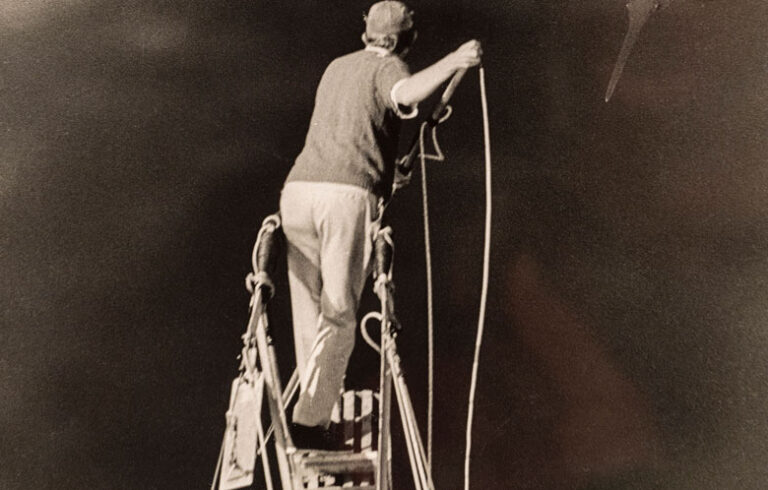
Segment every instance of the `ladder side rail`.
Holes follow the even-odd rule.
[[[261,415],[263,404],[259,403],[258,411],[255,415],[256,437],[257,435],[257,450],[256,457],[258,458],[260,453],[264,475],[266,490],[274,490],[270,464],[266,447],[268,440],[265,436]],[[261,288],[257,288],[252,297],[252,306],[246,334],[245,343],[249,344],[255,340],[258,324],[258,320],[264,313],[264,307],[261,301],[262,292]],[[246,345],[243,350],[243,357],[245,370],[252,380],[263,374],[257,369],[257,363],[259,354],[257,345],[250,348]],[[263,383],[260,383],[262,397],[265,392],[266,378]]]
[[[271,469],[267,452],[266,447],[268,441],[265,435],[262,422],[261,413],[257,413],[256,416],[257,444],[257,456],[260,451],[266,487],[266,490],[274,490],[271,472]]]
[[[265,387],[270,414],[273,423],[276,454],[283,490],[293,490],[292,471],[286,448],[293,446],[288,427],[287,420],[282,399],[282,391],[273,344],[267,332],[268,324],[267,315],[262,311],[256,330],[256,336],[262,372],[265,378]]]
[[[387,292],[380,292],[379,296],[382,304],[381,334],[380,379],[379,421],[378,446],[378,459],[376,475],[376,490],[391,490],[391,452],[390,443],[391,421],[392,376],[388,358],[384,353],[389,337],[385,332],[388,328],[389,320]],[[385,290],[386,286],[379,289]]]
[[[269,331],[269,323],[266,306],[274,293],[274,285],[270,277],[275,272],[280,246],[284,244],[284,237],[281,231],[281,220],[278,214],[269,216],[264,220],[252,254],[253,276],[248,279],[253,291],[251,321],[255,321],[255,334],[257,347],[274,434],[275,442],[275,449],[283,490],[294,490],[294,469],[288,456],[288,449],[294,446],[289,433],[275,349]]]
[[[387,355],[390,359],[395,391],[400,409],[403,426],[406,438],[407,447],[411,461],[414,480],[417,489],[434,490],[434,484],[432,480],[431,471],[428,462],[410,397],[400,365],[400,359],[396,352],[396,344],[393,338],[389,344]]]
[[[402,397],[399,392],[400,387],[396,378],[393,372],[393,380],[396,400],[398,404],[398,408],[401,418],[406,445],[414,486],[416,490],[424,490],[424,476],[418,464],[417,457],[414,450],[414,445],[412,439],[413,436],[410,430],[409,423]],[[392,359],[389,353],[392,348],[393,340],[391,339],[387,342],[390,344],[385,355],[389,359],[390,365],[394,372],[395,368],[392,363]]]
[[[394,250],[391,235],[392,229],[388,226],[379,230],[374,240],[375,261],[373,270],[374,280],[374,290],[380,301],[381,307],[380,329],[381,333],[380,360],[380,383],[378,451],[378,460],[376,476],[376,490],[390,490],[392,486],[391,475],[391,423],[392,373],[388,358],[385,354],[387,347],[387,343],[390,339],[389,330],[394,317],[394,313],[391,308],[391,278]]]
[[[417,490],[434,490],[430,466],[426,456],[416,418],[397,354],[395,338],[399,327],[396,319],[393,293],[392,270],[394,251],[394,246],[391,235],[391,228],[386,227],[378,232],[375,242],[376,261],[374,270],[375,278],[374,288],[381,303],[382,312],[381,317],[381,390],[380,411],[382,415],[379,423],[384,422],[379,435],[381,443],[379,459],[381,467],[386,454],[381,445],[386,443],[391,423],[391,391],[393,386],[401,417],[414,483]],[[377,479],[378,490],[389,490],[379,485]],[[385,427],[386,435],[382,437]],[[385,474],[380,469],[379,474]]]
[[[284,410],[294,397],[298,391],[299,383],[298,372],[295,368],[282,393],[283,409]],[[264,445],[257,450],[257,455],[263,452],[263,448],[272,436],[274,429],[273,424],[271,420],[264,437]]]
[[[251,290],[252,294],[250,304],[249,318],[245,333],[242,337],[243,341],[243,346],[241,354],[241,380],[244,375],[252,381],[260,378],[264,375],[257,365],[260,356],[257,343],[256,336],[260,318],[264,314],[263,289],[257,279]],[[258,413],[253,414],[256,432],[256,459],[261,455],[265,481],[266,490],[270,490],[274,488],[266,446],[268,439],[264,433],[261,417],[261,404],[259,404]],[[225,445],[223,441],[215,476],[211,488],[213,490],[217,487],[221,488],[220,476],[223,477],[220,472],[223,461]],[[237,398],[240,384],[231,395],[230,410]],[[255,383],[260,386],[261,393],[263,396],[265,383]]]

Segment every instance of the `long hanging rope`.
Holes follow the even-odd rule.
[[[425,145],[425,131],[428,125],[425,121],[420,127],[419,140],[419,151],[421,171],[422,196],[425,249],[426,276],[427,286],[427,307],[428,355],[428,394],[427,437],[427,463],[431,469],[432,461],[433,422],[434,406],[434,326],[433,303],[433,291],[431,247],[428,202],[426,167],[426,160],[442,161],[445,159],[438,142],[436,132],[437,124],[432,127],[432,141],[436,152],[433,156],[426,154]],[[438,122],[438,125],[449,118],[452,112],[451,106],[447,106],[445,113]]]
[[[474,400],[476,391],[479,360],[485,321],[490,267],[490,256],[492,200],[490,133],[484,70],[481,65],[479,72],[483,121],[485,165],[485,220],[482,285],[478,325],[471,379],[468,406],[465,458],[465,490],[469,490],[470,469],[472,438],[472,428],[474,412]],[[427,155],[425,150],[424,135],[427,124],[423,123],[420,129],[419,142],[419,149],[422,177],[422,194],[427,290],[428,314],[428,389],[427,456],[428,466],[432,466],[432,456],[434,389],[434,339],[433,304],[433,289],[431,259],[431,249],[426,171],[426,159],[444,161],[444,156],[439,146],[436,135],[436,124],[432,129],[432,140],[436,151],[436,155]],[[444,122],[451,114],[451,106],[446,106],[446,112],[438,122]]]
[[[423,124],[420,130],[420,154],[423,215],[425,250],[427,293],[428,367],[428,409],[427,432],[427,462],[431,469],[432,459],[433,404],[434,362],[433,299],[433,290],[431,260],[431,248],[427,188],[426,163],[426,157],[424,153],[424,131],[425,125]]]
[[[474,355],[468,404],[467,429],[466,428],[465,473],[464,489],[469,490],[472,432],[472,426],[474,410],[474,400],[476,391],[478,367],[484,327],[489,277],[490,259],[490,239],[492,203],[490,135],[484,70],[480,65],[479,74],[483,122],[485,157],[485,183],[486,205],[484,243],[482,288],[478,326]]]

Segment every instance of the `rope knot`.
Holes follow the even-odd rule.
[[[256,273],[250,272],[245,279],[245,285],[247,290],[252,294],[258,289],[261,288],[266,289],[270,299],[273,297],[275,288],[273,282],[268,274],[264,270]]]

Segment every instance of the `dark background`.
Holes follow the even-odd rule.
[[[763,0],[675,1],[646,25],[610,104],[602,99],[627,23],[622,1],[482,1],[415,1],[420,38],[408,62],[418,70],[472,37],[484,43],[494,162],[493,268],[476,403],[472,488],[764,488],[768,483],[768,142],[768,6]],[[331,58],[358,48],[366,2],[29,0],[0,3],[0,488],[207,488],[213,474],[249,301],[243,283],[260,220],[276,209],[282,181],[303,142],[318,78]],[[483,206],[482,133],[477,73],[468,74],[454,98],[455,115],[440,130],[447,162],[431,165],[429,178],[436,289],[436,423],[434,475],[438,488],[461,488],[466,404],[480,292]],[[426,346],[423,241],[418,185],[412,185],[389,207],[398,245],[396,272],[400,315],[406,329],[400,341],[411,394],[424,427]],[[290,364],[290,331],[284,275],[279,275],[273,314],[284,363]],[[397,464],[397,488],[408,488],[407,467]],[[358,364],[352,378],[366,381]]]

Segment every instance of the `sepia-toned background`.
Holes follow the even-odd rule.
[[[413,2],[420,37],[407,61],[417,71],[472,37],[483,42],[493,148],[494,210],[490,298],[477,395],[472,471],[473,488],[561,489],[760,489],[768,485],[768,4],[761,0],[678,0],[652,17],[641,34],[610,104],[602,100],[628,21],[621,0],[427,1]],[[1,0],[0,22],[0,488],[207,489],[213,474],[249,303],[243,280],[249,269],[250,250],[263,217],[276,210],[282,181],[303,142],[317,83],[327,62],[359,47],[367,1]],[[480,293],[483,207],[483,151],[478,74],[471,70],[453,98],[454,114],[439,130],[447,162],[430,164],[429,181],[436,292],[436,395],[434,477],[438,488],[461,488],[466,405]],[[426,424],[426,294],[419,184],[400,192],[389,209],[398,249],[395,276],[406,377],[423,428]],[[272,312],[285,375],[291,363],[290,319],[283,270]],[[375,365],[362,342],[350,372],[350,383],[365,386],[375,379]],[[396,446],[396,489],[411,485],[403,446]],[[412,123],[404,127],[405,141],[417,130]]]

